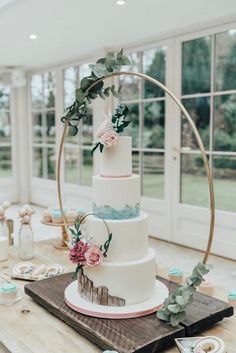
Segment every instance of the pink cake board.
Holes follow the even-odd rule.
[[[156,279],[155,292],[152,298],[145,302],[137,304],[120,307],[108,306],[100,305],[88,302],[81,297],[78,292],[78,284],[77,280],[67,286],[65,290],[64,297],[65,302],[69,307],[75,311],[89,316],[101,318],[116,319],[135,318],[151,314],[151,313],[155,312],[163,305],[164,301],[169,295],[169,291],[166,285]]]

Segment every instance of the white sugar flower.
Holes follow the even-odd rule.
[[[105,119],[101,124],[98,129],[95,136],[98,138],[99,138],[107,132],[113,131],[114,130],[113,125],[111,121],[111,117],[110,119],[107,115],[105,115]]]

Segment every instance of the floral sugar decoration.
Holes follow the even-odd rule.
[[[99,148],[101,153],[103,151],[104,147],[109,147],[113,146],[118,142],[119,138],[119,134],[123,132],[126,127],[130,124],[130,122],[127,118],[129,111],[127,106],[123,104],[121,104],[115,109],[115,113],[112,117],[110,121],[108,116],[100,126],[96,134],[96,140],[93,144],[91,150],[93,154],[97,148]]]
[[[107,241],[103,245],[94,244],[93,239],[84,237],[81,231],[81,225],[83,221],[86,216],[85,215],[81,221],[77,220],[75,224],[75,230],[70,228],[72,236],[72,240],[69,255],[70,261],[76,265],[75,278],[77,274],[80,270],[82,270],[84,266],[96,267],[100,265],[103,261],[106,256],[109,249],[110,243],[112,239],[112,233],[109,232]]]
[[[157,317],[161,320],[169,322],[172,326],[176,326],[185,318],[186,314],[186,309],[192,302],[194,293],[195,293],[198,286],[204,281],[204,276],[214,267],[211,265],[206,265],[200,262],[198,265],[194,267],[193,271],[191,276],[186,279],[185,283],[181,286],[176,288],[174,291],[169,297],[165,299],[164,304],[162,309],[157,312]]]

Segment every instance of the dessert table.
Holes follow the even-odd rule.
[[[0,353],[52,353],[56,352],[61,353],[66,352],[95,353],[102,352],[100,349],[65,323],[34,302],[30,297],[26,296],[21,301],[11,306],[0,305]],[[31,262],[38,264],[45,263],[43,264],[59,263],[65,267],[67,273],[74,270],[73,265],[69,263],[68,258],[67,251],[58,250],[54,248],[54,240],[48,240],[35,243],[35,257]],[[236,345],[236,316],[227,318],[202,333],[203,336],[209,335],[218,336],[225,341],[228,349],[227,353],[234,353]],[[8,274],[13,265],[20,262],[17,249],[11,246],[9,259],[4,262],[0,262],[0,274]],[[219,299],[226,300],[226,294],[222,288],[216,287],[214,296]],[[158,276],[167,277],[167,268],[158,266]],[[177,347],[173,346],[172,348],[162,351],[168,353],[178,353]],[[18,280],[14,281],[19,287],[23,288],[26,282]]]

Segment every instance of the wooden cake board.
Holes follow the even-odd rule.
[[[195,293],[193,303],[188,307],[186,319],[178,326],[174,328],[168,324],[157,319],[155,313],[140,318],[116,320],[96,318],[91,317],[75,312],[64,303],[64,292],[66,287],[73,281],[72,277],[72,273],[69,273],[25,285],[25,293],[32,297],[35,301],[62,320],[71,326],[78,332],[83,335],[104,350],[114,350],[120,353],[155,353],[167,348],[174,344],[174,339],[178,337],[185,337],[194,335],[226,317],[233,316],[233,308],[224,302],[197,292]],[[165,283],[171,292],[176,288],[177,284],[160,277],[156,277],[164,283]]]

